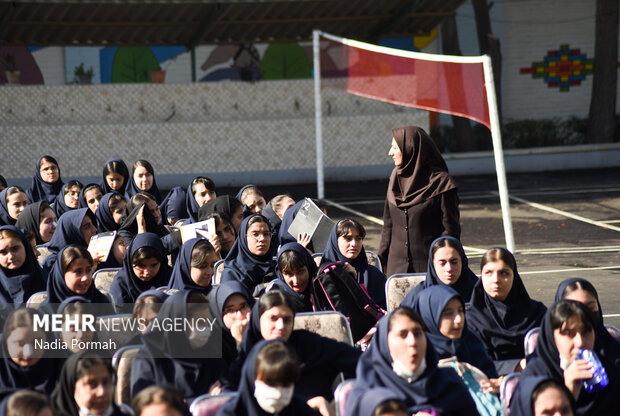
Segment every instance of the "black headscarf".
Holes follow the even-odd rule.
[[[42,238],[40,232],[40,224],[41,220],[40,215],[40,207],[43,201],[38,201],[38,202],[27,205],[20,215],[15,225],[18,228],[33,232],[36,237],[36,241],[37,245],[45,243]]]
[[[201,239],[194,238],[186,241],[182,246],[172,271],[168,286],[169,289],[190,290],[198,291],[207,296],[212,289],[212,284],[206,287],[200,286],[194,282],[191,276],[191,266],[192,254],[194,247]]]
[[[457,281],[453,284],[449,286],[460,294],[463,300],[467,303],[471,298],[474,287],[479,280],[475,273],[468,267],[468,259],[461,243],[458,239],[451,236],[443,236],[434,240],[431,244],[429,252],[427,269],[425,281],[414,287],[406,296],[400,305],[411,307],[419,292],[433,285],[445,285],[439,278],[435,269],[433,259],[432,248],[438,240],[449,240],[453,242],[457,245],[462,264],[461,273]]]
[[[102,181],[100,184],[100,188],[102,189],[102,193],[104,194],[112,192],[118,192],[123,195],[125,194],[127,186],[129,182],[129,175],[130,177],[129,171],[125,163],[122,159],[115,158],[107,161],[104,166],[102,176]],[[112,162],[118,162],[124,166],[126,174],[123,175],[124,181],[122,187],[118,190],[113,189],[109,186],[105,177],[105,167]]]
[[[198,219],[201,221],[207,218],[212,212],[217,212],[226,217],[227,219],[232,220],[233,216],[239,207],[243,205],[236,199],[228,195],[221,195],[210,201],[204,204],[198,211]]]
[[[64,199],[66,186],[69,184],[67,183],[62,186],[61,190],[56,197],[52,205],[52,208],[57,218],[60,218],[64,213],[74,209],[67,206]]]
[[[620,394],[620,357],[606,355],[604,350],[606,340],[598,338],[599,331],[596,330],[596,324],[594,314],[582,303],[570,300],[563,300],[559,302],[568,302],[576,304],[588,314],[592,315],[595,334],[595,342],[593,350],[597,355],[606,371],[609,383],[606,387],[599,391],[590,393],[582,388],[576,400],[576,415],[607,415],[616,414],[618,405],[618,398]],[[551,320],[551,312],[557,303],[550,307],[543,319],[535,350],[520,378],[520,382],[530,376],[543,376],[553,378],[564,385],[564,371],[560,366],[560,355],[554,339],[554,332]]]
[[[95,213],[97,220],[98,224],[98,232],[102,232],[115,231],[120,229],[120,224],[115,223],[111,210],[110,212],[109,204],[110,198],[116,195],[122,195],[117,192],[111,192],[104,195],[101,200]]]
[[[79,204],[78,208],[89,208],[86,199],[85,193],[88,187],[88,191],[90,191],[94,189],[99,189],[99,192],[100,190],[102,197],[104,194],[103,190],[100,185],[93,183],[87,183],[82,189],[79,194]]]
[[[438,359],[431,341],[427,339],[426,356],[425,354],[426,368],[417,380],[409,383],[396,374],[392,368],[393,360],[390,353],[388,343],[388,333],[389,319],[393,314],[389,314],[381,319],[370,346],[362,355],[356,369],[356,381],[347,401],[347,415],[357,415],[361,413],[361,405],[362,399],[370,389],[378,387],[385,387],[398,394],[398,398],[406,403],[412,413],[425,409],[435,409],[439,414],[462,415],[468,415],[477,414],[476,406],[471,397],[467,388],[454,370],[450,368],[441,368],[437,367]]]
[[[523,342],[526,334],[530,329],[539,326],[546,309],[541,302],[531,299],[518,273],[516,263],[513,256],[513,264],[515,264],[513,285],[505,301],[498,301],[489,296],[484,289],[481,277],[475,285],[470,303],[470,307],[466,312],[468,327],[482,340],[495,363],[500,375],[512,372],[518,361],[525,357]]]
[[[43,158],[50,158],[52,157],[47,155],[42,157],[37,161],[35,173],[30,187],[27,191],[28,202],[30,203],[37,202],[41,200],[46,200],[51,203],[52,203],[62,188],[63,183],[59,166],[59,176],[57,181],[51,184],[44,181],[40,173],[40,166]]]
[[[219,410],[217,416],[232,416],[236,415],[257,416],[262,416],[270,414],[262,409],[254,396],[256,375],[256,362],[257,356],[261,349],[276,340],[268,341],[263,340],[256,344],[249,354],[243,366],[241,373],[241,379],[237,396],[225,403]],[[311,416],[318,414],[310,408],[305,401],[298,396],[294,395],[290,403],[277,414],[281,416],[292,415],[290,416],[303,415]]]
[[[181,331],[166,331],[154,327],[142,337],[144,346],[138,353],[133,364],[131,380],[131,392],[133,398],[141,390],[151,385],[158,384],[166,384],[175,388],[187,399],[195,397],[206,392],[225,370],[225,361],[220,358],[207,358],[214,349],[213,345],[221,342],[218,335],[219,329],[214,330],[206,345],[198,349],[192,349],[186,333]],[[162,305],[156,319],[161,322],[171,319],[175,322],[179,319],[189,318],[188,307],[189,296],[194,291],[179,291],[169,296]],[[189,356],[198,356],[201,358],[181,358]],[[183,353],[191,350],[190,354]]]
[[[31,245],[22,232],[14,226],[8,225],[0,226],[0,232],[6,230],[11,231],[17,235],[25,249],[26,257],[22,266],[16,270],[11,270],[0,267],[0,281],[5,293],[7,293],[14,304],[18,306],[26,302],[32,294],[40,291],[44,291],[46,286],[42,271],[35,256]]]
[[[142,292],[168,285],[171,273],[171,269],[167,261],[167,257],[161,240],[156,234],[148,233],[138,234],[133,240],[127,249],[123,262],[123,267],[116,276],[110,288],[110,293],[117,305],[133,303]],[[158,274],[147,281],[143,281],[136,276],[133,270],[133,256],[141,247],[153,247],[160,257],[160,266]]]
[[[337,228],[339,223],[335,223],[333,227],[322,256],[321,263],[332,262],[347,262],[355,268],[357,273],[357,283],[363,284],[371,298],[382,308],[386,309],[385,290],[385,277],[381,271],[375,267],[368,264],[366,252],[363,246],[358,256],[352,260],[345,257],[340,251],[338,244]]]
[[[132,209],[124,219],[120,227],[120,230],[131,235],[131,238],[138,233],[138,229],[137,216],[141,208],[145,206],[143,214],[146,225],[146,231],[152,233],[156,233],[160,238],[170,233],[169,232],[162,223],[156,223],[155,219],[146,205],[146,203],[141,203]]]
[[[300,209],[304,202],[304,199],[302,199],[290,208],[286,210],[283,216],[280,227],[279,236],[280,244],[285,244],[289,242],[296,242],[297,240],[296,236],[292,236],[288,231],[288,230]]]
[[[97,220],[94,214],[87,208],[79,208],[65,213],[62,217],[58,219],[57,226],[52,238],[47,245],[50,254],[45,260],[42,266],[44,276],[48,276],[56,259],[56,254],[69,245],[78,245],[87,248],[88,244],[85,240],[81,230],[82,222],[86,215],[90,217],[94,226],[97,227]]]
[[[8,184],[4,176],[2,175],[0,175],[0,185],[1,185],[5,188],[9,187],[8,186]]]
[[[169,219],[176,221],[188,218],[188,210],[186,204],[186,198],[187,196],[185,191],[182,187],[178,186],[171,189],[159,206],[162,218],[162,223],[167,224]]]
[[[241,282],[252,292],[257,285],[263,282],[267,275],[275,272],[275,262],[272,257],[274,252],[274,247],[270,244],[270,249],[264,256],[257,256],[250,252],[247,240],[248,222],[257,215],[253,215],[243,220],[240,228],[239,235],[225,260],[225,267],[222,273],[222,281],[237,280]]]
[[[185,194],[186,199],[185,200],[185,204],[186,214],[192,222],[197,222],[199,217],[199,213],[200,207],[198,203],[195,198],[194,193],[192,189],[192,184],[190,183]]]
[[[4,188],[0,193],[0,225],[14,225],[17,220],[11,217],[8,210],[7,199],[6,195],[9,188]]]
[[[533,409],[534,404],[532,398],[534,392],[542,383],[554,379],[546,376],[533,376],[531,377],[520,377],[518,383],[510,401],[510,416],[534,416]],[[565,387],[563,382],[558,383],[559,388],[563,390],[568,398],[573,412],[575,411],[574,400],[571,393]]]
[[[140,192],[145,192],[149,194],[154,198],[158,205],[162,203],[163,198],[159,190],[156,182],[155,175],[153,175],[153,183],[150,189],[146,190],[141,190],[134,181],[133,174],[130,173],[130,177],[126,189],[125,196],[127,200],[130,200],[132,196]]]
[[[497,378],[498,375],[493,362],[489,356],[484,345],[477,336],[470,331],[465,322],[461,339],[451,339],[444,336],[439,329],[440,320],[443,310],[452,299],[457,298],[465,310],[464,303],[462,298],[457,292],[447,285],[433,285],[419,293],[412,307],[423,319],[426,327],[425,331],[440,359],[456,356],[459,362],[466,362],[476,367],[482,371],[490,378]]]
[[[62,254],[66,248],[64,248],[54,256],[57,258],[53,265],[50,275],[48,276],[47,287],[48,296],[44,303],[53,304],[60,304],[66,299],[73,296],[82,296],[94,304],[110,304],[109,299],[95,287],[94,281],[91,278],[91,283],[86,293],[82,294],[75,293],[66,285],[64,273],[62,269]]]
[[[287,284],[280,269],[276,267],[276,274],[278,278],[272,281],[266,290],[278,289],[290,295],[295,301],[297,308],[297,312],[313,312],[313,307],[311,297],[312,279],[317,275],[318,269],[314,260],[305,248],[298,243],[288,243],[281,246],[278,252],[278,260],[286,251],[293,251],[302,257],[309,273],[309,280],[306,289],[303,293],[297,293]]]
[[[435,143],[422,128],[414,126],[392,129],[393,136],[402,154],[402,164],[394,168],[390,176],[387,194],[388,202],[402,209],[411,207],[440,194],[456,188],[456,184],[448,172],[448,168]]]

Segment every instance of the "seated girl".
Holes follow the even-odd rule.
[[[123,220],[126,215],[127,202],[121,194],[114,192],[103,195],[95,213],[98,223],[98,232],[104,232],[119,230]]]
[[[442,415],[478,415],[475,404],[467,388],[456,372],[450,368],[437,368],[438,359],[432,344],[424,334],[424,323],[417,313],[406,307],[400,307],[379,321],[378,329],[371,342],[371,346],[366,350],[360,359],[356,371],[357,377],[346,404],[346,415],[360,415],[363,410],[362,405],[364,397],[375,388],[380,387],[387,388],[398,395],[398,398],[406,403],[409,412],[418,415],[438,414]]]
[[[451,236],[445,236],[435,239],[431,245],[428,264],[425,281],[417,285],[407,294],[401,304],[403,306],[411,306],[419,292],[433,285],[446,285],[457,291],[463,300],[467,303],[470,299],[475,285],[479,279],[470,269],[468,265],[468,260],[462,245],[459,240]]]
[[[126,199],[131,199],[136,193],[143,192],[150,194],[155,200],[158,205],[164,200],[155,181],[154,170],[150,162],[143,160],[139,160],[134,163],[131,176],[128,182],[125,195]]]
[[[275,244],[280,245],[279,238],[279,232],[284,211],[295,204],[295,201],[287,195],[278,195],[270,200],[265,206],[261,214],[268,219],[272,229],[272,239]]]
[[[52,203],[61,190],[63,183],[60,172],[58,162],[52,156],[46,155],[37,160],[35,175],[30,187],[27,191],[28,202],[31,203],[37,202],[41,200],[45,200]]]
[[[45,280],[41,268],[38,263],[30,243],[22,232],[14,226],[8,225],[0,226],[0,291],[7,301],[12,303],[17,307],[27,302],[31,295],[37,292],[45,290]]]
[[[127,166],[123,160],[119,159],[109,159],[104,166],[102,177],[101,188],[104,194],[112,192],[117,192],[124,196],[126,189],[129,180],[129,172]]]
[[[155,415],[176,416],[189,416],[189,410],[182,395],[175,389],[167,386],[152,386],[143,390],[133,398],[131,406],[134,412],[135,416],[151,416]]]
[[[199,210],[203,205],[217,197],[215,185],[213,181],[210,178],[199,176],[194,178],[188,188],[186,195],[186,205],[188,218],[193,222],[198,221],[198,214]]]
[[[79,208],[79,196],[83,188],[83,184],[77,180],[71,180],[64,185],[52,204],[52,207],[57,218],[59,218],[66,212]]]
[[[564,384],[557,381],[555,379],[543,376],[532,376],[520,380],[512,396],[509,407],[510,411],[510,416],[546,416],[550,415],[563,416],[572,416],[575,414],[573,397]]]
[[[273,248],[271,245],[271,230],[267,219],[259,215],[254,214],[246,218],[241,225],[239,236],[226,258],[225,264],[221,280],[222,282],[234,280],[239,281],[245,285],[251,293],[257,285],[270,281],[275,277],[275,263],[272,258],[273,254]]]
[[[158,289],[150,289],[140,294],[133,306],[132,315],[138,330],[138,334],[128,341],[126,345],[135,345],[142,344],[142,336],[148,332],[151,324],[159,312],[163,303],[168,297],[169,295]]]
[[[110,361],[93,352],[86,351],[71,355],[63,365],[58,383],[51,396],[52,407],[55,415],[71,416],[92,415],[119,416],[126,414],[113,402],[114,386],[114,371]]]
[[[168,286],[168,289],[188,290],[196,290],[207,296],[212,289],[212,279],[214,271],[214,265],[217,260],[216,254],[212,245],[207,240],[194,238],[186,241],[183,245],[176,260]]]
[[[318,415],[304,400],[294,394],[295,385],[300,379],[301,372],[299,360],[296,355],[284,341],[280,340],[273,341],[261,341],[254,347],[248,356],[242,368],[241,379],[237,396],[225,403],[217,412],[217,416],[278,414],[277,415]],[[326,407],[325,398],[321,403]]]
[[[216,212],[221,214],[231,221],[237,234],[239,234],[239,230],[244,218],[243,211],[243,206],[239,200],[228,195],[222,195],[206,203],[199,209],[198,216],[199,221],[206,219],[209,214]]]
[[[62,331],[57,335],[60,340],[64,342],[63,346],[67,347],[65,356],[68,357],[83,350],[81,347],[96,339],[97,334],[88,328],[81,325],[83,315],[94,313],[92,306],[88,300],[81,296],[73,296],[66,299],[58,306],[57,313],[62,316]],[[113,351],[107,351],[110,356]],[[102,351],[103,354],[107,353]],[[88,350],[89,348],[83,349]]]
[[[365,287],[368,293],[371,297],[381,308],[386,309],[385,290],[385,276],[376,267],[369,265],[363,243],[366,233],[364,227],[358,222],[352,219],[344,219],[335,224],[332,230],[321,260],[322,263],[339,261],[351,264],[355,269],[357,273],[357,282]]]
[[[136,355],[131,372],[131,394],[133,398],[144,389],[153,385],[169,385],[178,390],[187,401],[201,394],[219,389],[218,379],[225,370],[225,361],[220,358],[210,358],[219,351],[214,344],[220,338],[210,334],[210,325],[201,323],[191,326],[167,329],[166,322],[176,322],[188,320],[194,322],[203,322],[210,318],[209,307],[206,297],[197,291],[180,291],[169,296],[163,304],[149,331],[142,337],[144,345]]]
[[[295,388],[296,394],[306,400],[320,396],[329,400],[333,398],[332,383],[337,375],[342,372],[346,378],[352,377],[361,351],[347,344],[333,340],[305,330],[293,330],[295,310],[295,303],[289,296],[279,290],[271,290],[263,295],[253,308],[250,319],[250,323],[244,334],[239,350],[239,355],[230,367],[223,386],[229,390],[236,390],[240,379],[241,368],[252,347],[261,340],[271,340],[282,337],[286,342],[296,353],[300,360],[302,367],[302,375],[300,381]]]
[[[101,188],[98,184],[93,183],[89,183],[84,187],[80,193],[79,198],[79,208],[90,208],[91,212],[95,213],[103,196],[103,192]]]
[[[219,257],[224,260],[231,250],[237,237],[237,234],[234,227],[229,219],[225,215],[215,212],[208,215],[205,219],[213,218],[216,226],[216,234],[213,238],[209,239]]]
[[[311,287],[312,279],[316,276],[318,269],[314,260],[307,250],[298,243],[287,243],[281,247],[278,253],[278,268],[276,271],[278,278],[274,280],[267,286],[266,291],[277,289],[286,293],[295,300],[297,312],[311,312],[313,309],[311,298]]]
[[[17,186],[12,186],[5,189],[0,192],[0,225],[15,225],[19,217],[26,207],[28,202],[26,194],[23,189]]]
[[[56,229],[56,217],[48,201],[40,201],[35,203],[28,205],[20,215],[15,225],[18,228],[33,232],[35,236],[37,245],[44,244],[50,241]]]
[[[251,310],[254,300],[250,295],[244,285],[236,281],[224,282],[214,287],[208,296],[209,304],[213,316],[218,322],[222,330],[222,355],[228,367],[237,356],[237,351],[249,322]]]
[[[130,244],[123,260],[123,267],[116,276],[110,288],[110,292],[119,311],[127,313],[131,312],[132,304],[143,291],[168,286],[172,270],[168,264],[163,246],[159,237],[152,233],[143,233],[137,235]]]
[[[495,247],[489,250],[483,255],[481,262],[481,277],[475,286],[470,303],[470,308],[466,311],[466,315],[469,329],[481,339],[494,362],[499,375],[504,375],[514,371],[519,371],[523,369],[525,364],[525,353],[523,343],[526,334],[530,329],[539,326],[546,309],[542,303],[531,299],[518,273],[515,259],[507,249]]]
[[[4,410],[6,416],[54,416],[50,402],[46,395],[32,390],[19,390],[8,397],[6,403]]]
[[[554,304],[547,312],[542,323],[535,351],[519,379],[519,384],[533,376],[543,376],[552,378],[566,386],[571,393],[576,402],[576,415],[592,415],[615,414],[617,410],[617,399],[620,394],[620,369],[617,364],[618,356],[611,356],[605,353],[604,346],[604,340],[597,339],[597,324],[595,316],[585,305],[580,302],[569,300],[563,300]],[[583,386],[583,381],[591,378],[594,373],[593,365],[590,361],[578,358],[578,354],[581,349],[591,350],[599,359],[608,377],[608,385],[600,390],[591,392],[587,391]]]
[[[259,188],[254,185],[250,184],[243,187],[238,193],[236,197],[243,205],[245,207],[244,211],[248,211],[248,215],[252,213],[257,214],[261,214],[266,204],[265,198]]]
[[[175,225],[179,220],[187,221],[186,191],[181,187],[177,186],[172,188],[163,200],[159,207],[162,217],[161,222],[165,225]]]

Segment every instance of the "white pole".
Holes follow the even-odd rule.
[[[320,30],[313,30],[313,55],[314,61],[313,65],[314,71],[314,85],[315,107],[315,124],[316,154],[317,195],[319,199],[325,199],[324,182],[323,151],[322,119],[321,96],[320,88],[321,80],[320,51]]]
[[[501,135],[501,131],[497,106],[493,73],[491,58],[485,54],[483,64],[485,79],[485,84],[489,109],[492,139],[500,199],[506,243],[506,248],[514,253],[515,249],[515,245],[510,212],[509,199]]]

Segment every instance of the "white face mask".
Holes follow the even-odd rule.
[[[409,370],[406,366],[399,361],[395,359],[392,364],[392,368],[395,373],[401,378],[410,383],[418,379],[426,369],[426,361],[424,356],[421,362],[417,369],[414,371]]]
[[[289,405],[292,399],[294,388],[294,384],[287,387],[273,387],[259,380],[255,380],[255,387],[254,396],[259,405],[265,412],[273,414],[279,412]]]
[[[195,349],[203,347],[207,343],[209,339],[211,334],[209,328],[205,328],[204,330],[196,330],[191,333],[188,339],[191,347]]]

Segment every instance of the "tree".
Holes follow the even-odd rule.
[[[614,138],[617,82],[618,42],[619,25],[618,21],[619,9],[618,0],[597,0],[596,7],[595,49],[592,90],[589,113],[587,143],[613,142]]]

